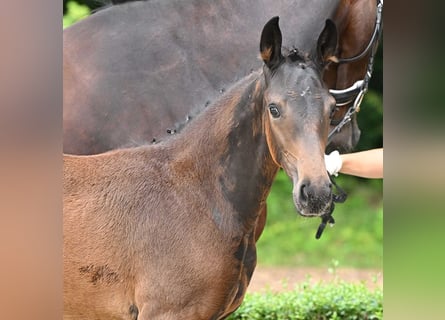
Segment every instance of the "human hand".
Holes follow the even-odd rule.
[[[327,155],[325,155],[325,163],[326,169],[330,175],[338,176],[338,172],[339,172],[342,166],[342,160],[340,155],[338,151],[336,150]]]

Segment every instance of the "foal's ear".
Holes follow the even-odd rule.
[[[274,17],[266,23],[262,31],[260,45],[260,49],[261,57],[268,68],[272,70],[277,67],[283,58],[281,51],[282,39],[282,35],[278,24],[279,18],[278,16]]]
[[[330,61],[338,63],[338,58],[335,56],[336,54],[338,40],[338,36],[337,29],[335,24],[331,19],[327,19],[325,23],[325,27],[319,36],[317,43],[317,58],[322,65],[324,65]]]

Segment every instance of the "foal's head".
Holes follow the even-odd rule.
[[[263,116],[267,142],[272,157],[277,164],[282,167],[292,179],[294,184],[293,195],[296,208],[303,216],[318,216],[328,212],[332,204],[331,183],[324,164],[324,151],[326,146],[331,116],[335,107],[335,100],[324,85],[321,78],[321,71],[324,65],[334,55],[337,43],[337,32],[334,23],[328,20],[318,40],[316,53],[312,59],[301,55],[296,49],[283,54],[281,46],[282,38],[277,16],[266,24],[262,32],[260,46],[261,56],[264,62],[264,75],[265,87],[263,104],[264,108]]]

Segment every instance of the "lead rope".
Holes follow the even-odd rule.
[[[316,233],[315,238],[318,239],[320,238],[325,228],[327,223],[329,223],[331,227],[335,224],[335,220],[332,216],[332,214],[335,208],[335,203],[342,203],[346,200],[347,196],[347,194],[342,188],[338,186],[332,176],[329,176],[331,181],[333,185],[336,189],[338,193],[338,194],[333,193],[333,201],[328,213],[324,214],[321,216],[321,220],[322,220],[318,228]]]

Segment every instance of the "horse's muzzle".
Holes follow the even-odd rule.
[[[294,187],[293,196],[295,205],[299,213],[303,216],[309,217],[320,216],[327,213],[330,209],[332,205],[333,200],[332,185],[330,181],[325,182],[316,184],[306,180],[299,183]]]

